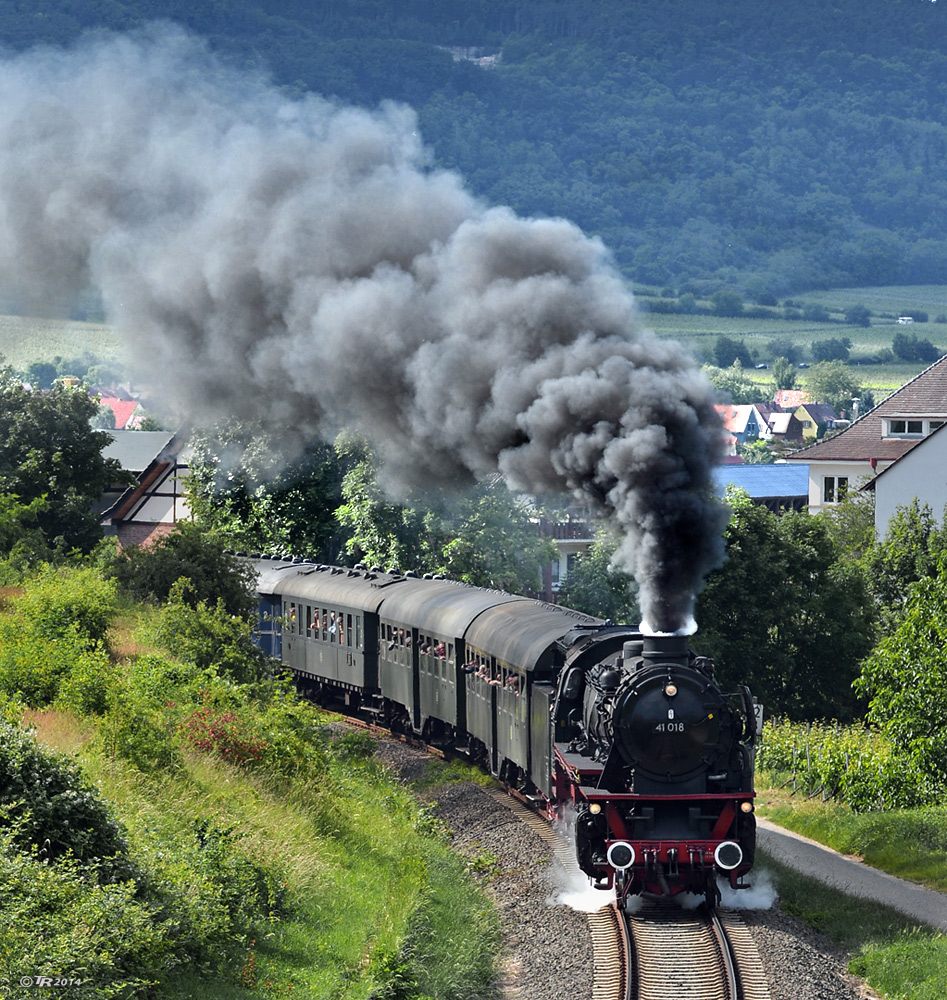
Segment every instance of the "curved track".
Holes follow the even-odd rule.
[[[769,1000],[770,995],[755,945],[739,917],[731,911],[708,911],[704,908],[685,910],[675,903],[648,903],[635,913],[627,916],[634,944],[634,987],[630,995],[633,1000],[664,1000],[668,997],[685,996],[690,1000]]]

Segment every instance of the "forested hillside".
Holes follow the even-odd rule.
[[[296,94],[306,89],[367,105],[391,98],[412,104],[438,164],[460,169],[472,189],[490,202],[511,204],[521,214],[564,215],[606,240],[624,271],[638,282],[707,291],[729,284],[758,297],[818,287],[947,282],[947,5],[920,0],[672,0],[633,3],[599,0],[578,4],[539,0],[342,0],[313,3],[296,0],[118,0],[90,5],[51,0],[12,0],[0,6],[0,40],[17,49],[41,42],[66,43],[91,26],[125,31],[158,17],[183,23],[246,66],[266,70]]]

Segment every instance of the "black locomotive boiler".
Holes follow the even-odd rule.
[[[752,865],[755,845],[753,754],[756,730],[753,702],[746,687],[727,695],[715,683],[711,660],[691,653],[685,636],[652,635],[534,600],[445,580],[273,558],[257,559],[261,644],[290,668],[302,693],[326,704],[341,704],[385,725],[461,751],[539,806],[551,819],[573,832],[579,865],[597,887],[627,894],[671,896],[688,890],[715,902],[719,875],[737,889]]]

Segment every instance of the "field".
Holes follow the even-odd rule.
[[[947,316],[947,286],[914,286],[882,288],[844,289],[803,293],[792,298],[793,307],[800,311],[806,306],[822,306],[829,312],[831,322],[816,322],[803,319],[761,318],[747,316],[721,317],[702,312],[692,314],[649,312],[649,306],[658,296],[641,289],[638,294],[644,324],[660,336],[678,340],[700,361],[712,362],[714,345],[719,335],[745,342],[755,364],[770,364],[775,353],[769,346],[772,340],[788,341],[800,348],[807,364],[813,362],[811,346],[814,342],[835,338],[850,338],[852,345],[850,354],[860,373],[862,384],[876,391],[876,399],[897,388],[926,368],[928,364],[897,361],[870,363],[865,360],[891,348],[894,335],[899,332],[927,339],[947,353],[947,322],[936,322],[936,318]],[[869,328],[844,323],[844,309],[860,303],[872,311]],[[907,325],[897,324],[897,316],[916,311],[926,312],[932,321]],[[767,369],[752,374],[761,385],[771,381]],[[772,311],[781,314],[789,301],[785,301]],[[698,301],[698,306],[709,308],[710,303]]]
[[[53,362],[57,356],[66,359],[81,358],[87,353],[99,361],[115,361],[121,359],[121,340],[115,329],[102,324],[47,318],[25,317],[0,315],[0,361],[21,371],[34,362]]]

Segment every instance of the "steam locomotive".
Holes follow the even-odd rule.
[[[752,865],[755,845],[753,770],[756,718],[748,688],[726,695],[714,681],[712,660],[692,654],[683,635],[651,635],[546,603],[446,580],[363,568],[348,569],[289,559],[258,557],[259,640],[267,652],[288,664],[302,693],[325,704],[341,704],[388,727],[461,750],[573,833],[578,864],[598,889],[614,889],[620,900],[635,894],[673,896],[688,891],[717,902],[719,875],[737,889]]]

